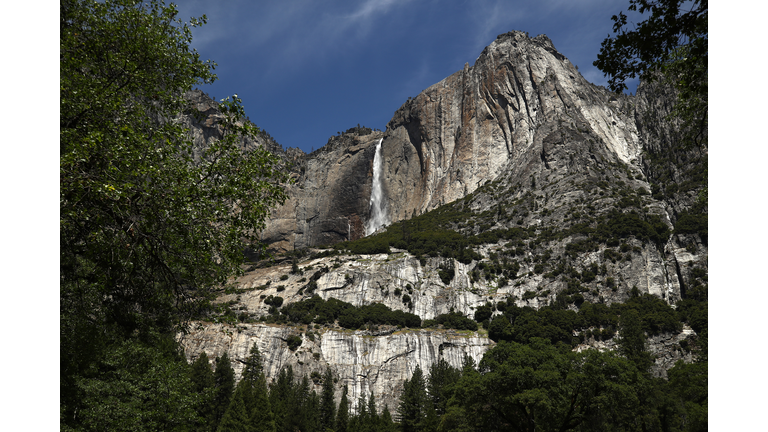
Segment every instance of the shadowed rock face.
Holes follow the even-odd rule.
[[[353,128],[340,136],[331,137],[325,146],[309,155],[296,148],[283,149],[269,134],[262,131],[255,140],[243,138],[242,145],[245,150],[257,147],[265,147],[282,159],[286,169],[290,170],[295,183],[286,186],[289,198],[283,205],[273,210],[261,235],[262,240],[269,245],[272,251],[282,252],[299,248],[333,244],[341,241],[358,239],[365,235],[365,223],[369,217],[373,159],[377,142],[382,138],[383,133],[365,128]],[[218,123],[224,117],[218,109],[217,103],[200,90],[193,90],[186,95],[193,106],[199,110],[203,117],[185,116],[180,119],[192,133],[196,152],[222,136]]]
[[[382,132],[372,132],[365,135],[354,133],[332,138],[325,147],[302,158],[301,169],[296,184],[289,186],[288,191],[290,198],[284,205],[274,210],[262,235],[262,239],[269,244],[273,250],[280,251],[323,245],[330,245],[341,241],[358,239],[365,235],[364,223],[369,217],[369,200],[371,192],[372,166],[376,144],[382,136]]]

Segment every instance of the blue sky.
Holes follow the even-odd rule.
[[[358,124],[383,130],[397,108],[424,89],[463,68],[465,61],[472,65],[483,49],[500,34],[513,30],[527,31],[532,36],[544,33],[550,37],[558,50],[569,58],[589,81],[603,86],[607,81],[593,65],[602,41],[611,31],[611,16],[627,8],[628,2],[612,0],[544,0],[540,1],[450,0],[405,0],[321,1],[305,0],[212,2],[192,0],[179,2],[179,18],[206,15],[209,23],[193,31],[193,45],[204,58],[217,62],[218,82],[201,88],[216,99],[237,93],[242,100],[249,118],[268,132],[284,147],[298,147],[308,152],[324,145],[329,137]]]

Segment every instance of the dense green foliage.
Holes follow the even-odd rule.
[[[317,396],[306,377],[297,378],[290,367],[283,369],[268,390],[264,382],[258,350],[252,348],[242,379],[235,390],[220,422],[211,429],[211,423],[200,422],[200,430],[339,431],[420,431],[555,430],[592,431],[599,430],[658,431],[701,431],[707,429],[707,364],[703,355],[693,364],[679,363],[668,372],[669,379],[652,378],[643,365],[649,360],[644,333],[640,329],[640,315],[636,309],[627,309],[620,325],[628,342],[620,342],[621,348],[618,352],[590,350],[575,352],[568,346],[532,336],[525,343],[501,341],[486,353],[478,366],[467,356],[461,368],[453,367],[442,359],[430,366],[427,375],[417,366],[412,375],[405,383],[397,408],[397,423],[393,422],[387,406],[377,408],[372,395],[358,399],[355,414],[351,414],[345,388],[338,407],[333,403],[334,377],[329,369],[324,375],[322,396]],[[605,319],[598,308],[587,315],[596,323]],[[216,366],[230,371],[228,360],[222,356]]]
[[[560,308],[555,305],[542,308],[538,310],[528,307],[521,307],[506,304],[502,315],[495,316],[489,325],[489,337],[496,341],[505,340],[526,343],[532,338],[542,338],[554,343],[561,342],[569,346],[574,346],[591,337],[601,340],[613,337],[618,329],[620,318],[626,311],[634,311],[639,317],[639,331],[651,336],[666,332],[672,333],[681,331],[683,322],[690,322],[688,315],[681,315],[659,298],[649,294],[634,295],[625,303],[615,303],[608,306],[604,304],[583,302],[578,312]],[[699,303],[691,300],[688,304],[690,309],[700,308]]]
[[[612,17],[615,36],[606,38],[594,64],[608,76],[610,88],[615,91],[626,89],[625,80],[638,76],[646,83],[656,83],[656,89],[650,89],[650,96],[663,99],[673,98],[673,107],[659,120],[658,105],[642,114],[650,125],[651,135],[659,132],[653,123],[660,120],[669,131],[659,133],[663,144],[646,149],[647,171],[654,199],[668,199],[675,202],[692,190],[697,192],[699,199],[693,208],[687,209],[675,223],[675,233],[696,234],[707,244],[707,221],[706,214],[708,165],[706,149],[708,145],[708,0],[698,0],[687,2],[680,0],[630,0],[628,10],[642,14],[644,20],[629,27],[627,16],[622,12]]]
[[[378,325],[382,324],[416,328],[421,327],[421,320],[417,315],[399,310],[392,310],[384,304],[378,303],[356,307],[348,303],[332,298],[327,301],[316,295],[311,298],[286,305],[266,320],[270,322],[286,322],[306,324],[314,323],[319,324],[332,324],[336,321],[342,328],[357,329],[366,324]]]
[[[477,369],[471,359],[467,358],[460,370],[440,361],[430,368],[430,375],[424,380],[418,367],[406,385],[400,401],[401,430],[478,431],[509,430],[530,431],[547,430],[601,431],[616,430],[641,431],[706,431],[707,393],[707,362],[685,364],[681,362],[669,371],[669,381],[653,377],[639,369],[634,362],[616,353],[588,350],[578,353],[562,346],[558,347],[543,339],[533,338],[528,343],[502,342],[486,353]]]
[[[432,320],[425,320],[423,324],[426,327],[432,327],[440,324],[443,328],[450,329],[466,330],[477,331],[478,329],[477,323],[471,319],[466,317],[462,314],[455,312],[451,312],[446,314],[441,314],[437,316]]]
[[[695,0],[691,2],[680,0],[630,0],[628,10],[642,14],[645,20],[629,27],[627,16],[622,12],[612,17],[615,36],[606,38],[594,64],[609,77],[609,87],[616,92],[626,89],[625,80],[637,77],[649,81],[659,79],[670,83],[677,93],[677,99],[673,114],[676,119],[681,120],[681,130],[684,140],[699,147],[706,147],[708,116],[708,0]]]
[[[183,388],[173,389],[184,360],[154,346],[176,331],[212,298],[213,292],[239,271],[243,256],[243,239],[260,251],[256,236],[272,206],[283,202],[286,196],[280,184],[288,179],[277,158],[262,148],[242,151],[242,137],[254,137],[258,130],[243,119],[243,109],[238,98],[222,102],[221,138],[206,148],[194,148],[192,139],[178,120],[180,114],[195,114],[183,95],[195,85],[214,81],[213,64],[203,60],[190,48],[191,28],[204,22],[204,18],[187,24],[176,19],[177,10],[158,1],[112,0],[68,0],[60,2],[60,260],[61,428],[112,430],[172,430],[196,423],[189,410],[194,404]]]

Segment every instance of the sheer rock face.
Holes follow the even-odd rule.
[[[524,169],[529,155],[540,156],[546,149],[546,141],[555,130],[572,125],[591,135],[594,142],[625,163],[635,163],[640,151],[634,120],[616,97],[603,88],[588,83],[565,57],[556,51],[550,40],[544,34],[531,39],[524,32],[511,32],[500,36],[484,50],[472,67],[468,66],[427,89],[401,107],[389,123],[382,147],[392,220],[401,220],[466,196],[486,181],[495,179],[503,172],[512,169]]]
[[[368,217],[370,211],[369,198],[371,193],[372,167],[376,143],[382,135],[381,131],[365,134],[349,133],[331,139],[327,146],[303,158],[301,168],[296,183],[288,187],[289,199],[285,204],[274,210],[262,235],[262,240],[271,245],[272,250],[283,251],[322,245],[328,245],[342,241],[359,239],[365,235],[364,222]]]
[[[268,244],[272,251],[281,252],[300,248],[334,244],[341,241],[358,239],[365,235],[364,223],[369,218],[373,159],[376,144],[384,133],[364,128],[354,128],[339,136],[331,137],[325,146],[309,155],[296,148],[283,149],[268,133],[261,131],[255,139],[242,139],[242,145],[245,150],[257,147],[264,147],[280,157],[285,165],[284,169],[290,170],[295,183],[286,186],[289,199],[281,206],[273,210],[261,235],[262,241]],[[193,116],[182,116],[182,121],[192,132],[196,153],[215,140],[221,137],[221,129],[218,123],[224,118],[215,101],[198,89],[187,93],[187,99],[203,115],[198,119]]]
[[[461,367],[464,355],[469,355],[477,364],[487,350],[496,345],[487,336],[477,332],[430,329],[400,331],[392,326],[376,326],[369,330],[349,331],[338,327],[286,326],[259,324],[228,324],[192,323],[190,333],[179,337],[188,359],[192,363],[204,350],[211,361],[226,352],[232,360],[238,380],[251,346],[256,342],[262,354],[265,374],[269,382],[276,380],[283,367],[292,366],[296,378],[316,372],[321,376],[329,367],[338,379],[336,390],[337,403],[344,385],[348,385],[350,401],[373,392],[380,411],[385,403],[394,413],[405,382],[418,364],[425,373],[441,357],[454,367]],[[217,301],[231,304],[236,313],[257,317],[268,315],[269,306],[264,301],[269,296],[281,296],[285,305],[307,299],[316,294],[325,299],[335,298],[359,306],[382,302],[391,309],[417,314],[424,320],[452,310],[471,318],[478,307],[514,297],[516,306],[539,308],[554,299],[555,291],[546,296],[523,299],[523,293],[545,286],[553,289],[541,275],[522,277],[514,283],[499,287],[495,282],[483,280],[470,284],[469,274],[476,264],[465,265],[454,261],[456,274],[447,285],[436,275],[443,258],[429,258],[424,265],[408,253],[401,252],[391,255],[355,255],[312,259],[299,263],[300,274],[291,274],[291,265],[285,264],[251,270],[234,282],[238,292],[221,296]],[[646,275],[651,249],[634,254],[631,260],[620,264],[628,279],[615,292],[608,288],[599,290],[607,303],[626,300],[631,286],[636,285],[644,292],[666,289],[665,279],[658,283]],[[681,334],[663,334],[649,338],[649,350],[657,357],[653,372],[657,376],[666,376],[666,371],[678,360],[692,361],[691,354],[681,350],[679,342],[695,333],[686,326]],[[591,339],[574,349],[615,349],[615,340],[597,341]],[[290,351],[287,341],[291,335],[301,336],[302,343],[295,351]],[[314,292],[308,292],[306,282],[317,272],[321,273]],[[693,257],[683,249],[677,253],[684,264]],[[519,273],[528,275],[534,266],[526,264]],[[494,248],[488,247],[480,251],[486,256]],[[412,300],[408,303],[402,301],[407,293]],[[598,252],[585,259],[597,259]],[[320,393],[319,381],[314,388]]]
[[[347,384],[353,411],[358,398],[373,393],[376,399],[379,412],[386,404],[392,413],[396,410],[404,381],[410,378],[417,365],[427,372],[430,366],[442,358],[454,367],[461,368],[465,354],[469,356],[477,363],[494,343],[485,337],[452,331],[434,330],[399,331],[391,330],[379,332],[358,331],[354,332],[324,329],[313,333],[312,340],[300,328],[271,326],[259,324],[241,324],[235,327],[222,324],[200,323],[180,340],[189,359],[193,361],[204,351],[211,360],[227,352],[233,363],[236,379],[239,380],[251,346],[257,344],[262,355],[264,371],[269,380],[276,379],[282,369],[291,365],[295,377],[311,376],[314,371],[321,375],[330,367],[337,381],[336,386],[336,403],[340,400],[342,388]],[[301,335],[302,343],[294,352],[289,349],[286,341],[290,335]],[[321,381],[313,385],[316,392],[321,394]]]
[[[382,138],[384,193],[391,223],[402,220],[463,197],[507,171],[516,170],[524,174],[549,164],[552,149],[564,128],[580,129],[607,158],[636,165],[640,147],[629,96],[616,95],[585,80],[570,61],[557,51],[545,35],[529,38],[524,32],[511,32],[500,36],[482,52],[477,61],[425,90],[396,111],[385,132],[358,130],[332,137],[324,147],[308,155],[294,154],[296,184],[289,187],[290,201],[274,211],[262,238],[276,251],[318,246],[362,237],[369,218],[373,160],[377,141]]]
[[[651,191],[640,156],[642,148],[638,132],[654,126],[641,124],[637,96],[615,95],[586,81],[545,35],[530,38],[522,31],[500,35],[473,64],[432,86],[398,109],[384,132],[357,130],[330,139],[327,145],[308,155],[296,149],[273,150],[291,164],[296,183],[287,187],[291,199],[273,212],[261,237],[277,252],[361,238],[369,216],[373,161],[376,144],[383,137],[384,183],[390,221],[396,222],[473,194],[464,204],[476,215],[491,210],[496,219],[481,231],[513,227],[563,228],[579,223],[581,215],[601,216],[620,200],[619,189]],[[498,279],[469,281],[478,264],[453,262],[456,276],[446,285],[437,274],[445,258],[418,259],[403,251],[394,254],[312,259],[299,263],[303,274],[291,274],[290,263],[253,270],[234,282],[240,293],[221,296],[220,302],[235,301],[237,311],[257,318],[268,314],[267,296],[282,296],[286,304],[319,295],[324,299],[335,298],[359,306],[376,303],[415,314],[425,321],[452,310],[471,318],[478,307],[514,297],[516,306],[544,307],[566,288],[566,281],[535,272],[535,258],[529,250],[519,257],[518,277],[503,284]],[[192,361],[204,350],[211,359],[227,351],[232,359],[245,359],[252,343],[259,343],[269,381],[276,378],[281,369],[290,364],[298,376],[331,368],[338,377],[337,399],[344,384],[348,384],[353,407],[358,396],[372,391],[381,408],[386,403],[394,413],[403,384],[418,363],[425,372],[441,356],[458,368],[465,353],[478,361],[493,344],[486,336],[441,330],[358,332],[249,324],[234,326],[204,323],[180,339]],[[633,286],[673,303],[680,297],[693,266],[706,266],[708,247],[694,236],[672,235],[666,244],[658,246],[632,238],[625,240],[631,249],[615,262],[607,262],[605,244],[567,259],[578,272],[594,264],[608,267],[582,294],[586,301],[611,303],[626,301]],[[659,356],[656,373],[661,376],[679,358],[691,360],[674,345],[691,332],[687,330],[680,335],[660,336],[651,341],[651,350]],[[671,229],[674,215],[669,205],[645,194],[639,194],[636,209],[658,217]],[[215,111],[204,106],[209,117],[198,124],[194,139],[204,141],[215,135]],[[578,234],[547,244],[554,257],[561,257]],[[479,246],[475,250],[486,258],[509,247],[504,240]],[[302,345],[294,352],[287,347],[287,337],[301,333]],[[307,281],[323,268],[313,292],[307,292]],[[268,136],[257,145],[277,146]],[[611,349],[610,344],[590,343],[591,347]],[[613,288],[606,285],[607,278],[616,279]],[[234,363],[238,378],[243,364]]]

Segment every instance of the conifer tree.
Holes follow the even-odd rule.
[[[229,405],[218,425],[217,432],[250,432],[252,431],[249,413],[246,404],[246,400],[250,399],[250,388],[247,383],[241,381],[238,385]]]
[[[379,417],[377,413],[373,392],[371,392],[369,396],[368,403],[368,408],[367,412],[369,421],[370,429],[372,431],[377,431],[379,427],[380,421]]]
[[[401,395],[400,402],[398,409],[398,414],[400,421],[401,429],[405,432],[417,431],[421,430],[427,417],[428,411],[428,398],[426,390],[426,383],[421,369],[418,364],[410,380],[405,381],[403,394]]]
[[[306,430],[303,426],[307,399],[309,396],[309,381],[305,374],[301,380],[302,381],[291,387],[290,402],[287,406],[287,415],[283,424],[283,429],[287,431]]]
[[[393,420],[391,414],[387,405],[385,405],[382,411],[380,426],[378,430],[384,432],[396,431],[397,429],[396,425]]]
[[[253,405],[250,414],[250,422],[254,432],[274,432],[276,429],[275,419],[270,404],[265,376],[262,371],[258,380],[254,384],[252,388],[253,400]]]
[[[211,431],[210,425],[213,420],[213,404],[212,404],[215,386],[215,380],[213,371],[207,354],[203,351],[190,368],[190,379],[193,389],[201,397],[198,410],[202,423],[194,429],[198,431]]]
[[[345,385],[339,405],[336,420],[336,432],[347,432],[348,428],[349,418],[349,402],[347,397],[348,389],[346,385]]]
[[[242,379],[247,380],[254,382],[258,379],[263,372],[263,367],[262,360],[260,352],[256,343],[254,343],[251,348],[249,352],[249,356],[245,362],[245,366],[243,370]]]
[[[322,431],[320,423],[320,399],[316,392],[313,389],[308,395],[302,406],[302,417],[300,425],[302,431]]]
[[[437,415],[439,416],[444,414],[448,397],[447,396],[447,388],[459,380],[460,376],[460,371],[452,367],[441,357],[439,360],[430,367],[430,373],[427,382],[429,396],[431,400]]]
[[[200,393],[204,392],[207,388],[213,388],[215,384],[213,370],[211,367],[209,359],[204,350],[192,365],[190,373],[191,382],[192,381],[194,390]]]
[[[291,421],[290,416],[293,410],[293,405],[295,404],[294,387],[294,376],[292,366],[282,369],[277,379],[271,385],[269,394],[269,398],[274,414],[276,429],[280,431],[286,430],[290,430],[289,425]]]
[[[333,428],[335,417],[334,385],[332,372],[329,367],[325,373],[323,378],[322,391],[320,410],[320,422],[323,429]]]
[[[211,425],[213,430],[216,430],[230,404],[233,393],[235,383],[234,376],[234,371],[227,353],[225,352],[221,357],[217,357],[216,362],[216,366],[214,374],[215,387],[213,405],[213,421]]]
[[[367,407],[367,403],[365,398],[362,392],[356,404],[356,415],[351,418],[349,424],[349,430],[362,432],[366,432],[370,431],[368,419]]]

